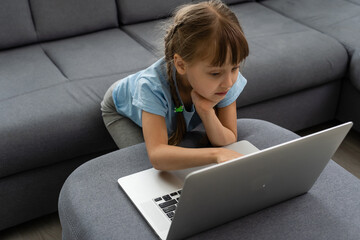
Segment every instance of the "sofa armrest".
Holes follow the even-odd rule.
[[[352,56],[352,58],[350,64],[350,71],[349,69],[350,74],[350,78],[351,82],[356,89],[360,91],[360,49],[357,49]]]

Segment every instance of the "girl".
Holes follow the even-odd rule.
[[[173,22],[165,36],[165,57],[159,60],[148,68],[132,75],[113,84],[107,92],[101,105],[105,124],[119,149],[145,140],[148,156],[154,168],[161,170],[170,170],[188,168],[213,163],[219,163],[242,156],[238,153],[224,148],[218,148],[237,141],[237,129],[236,100],[246,84],[246,80],[239,72],[239,64],[247,57],[249,52],[248,45],[240,25],[236,17],[222,1],[211,1],[185,5],[178,9],[173,18]],[[202,122],[208,138],[211,144],[217,147],[203,148],[185,148],[176,146],[182,140],[185,133],[192,130]],[[138,130],[138,126],[142,127],[142,133]]]

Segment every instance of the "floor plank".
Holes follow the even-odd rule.
[[[351,130],[346,137],[332,158],[337,163],[355,176],[360,179],[360,133],[353,130]],[[338,124],[337,122],[332,122],[323,124],[304,130],[297,132],[300,136],[304,136],[327,128],[332,127]]]
[[[61,226],[57,212],[53,214],[49,215],[20,225],[0,232],[0,239],[5,240],[61,240],[62,237],[61,232]]]

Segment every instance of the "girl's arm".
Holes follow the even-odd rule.
[[[236,105],[236,101],[226,107],[222,108],[217,108],[215,112],[214,105],[215,107],[216,103],[211,102],[201,96],[194,91],[192,91],[192,98],[196,108],[196,110],[200,117],[205,128],[209,140],[213,146],[224,146],[233,143],[237,141],[237,126]]]
[[[168,137],[165,119],[164,117],[143,111],[142,114],[142,123],[143,133],[149,158],[154,168],[161,170],[172,170],[181,169],[199,166],[214,163],[219,163],[242,156],[242,155],[234,151],[223,148],[186,148],[168,145]]]

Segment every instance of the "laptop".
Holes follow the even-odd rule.
[[[158,171],[153,168],[127,176],[118,179],[118,183],[156,233],[162,239],[182,239],[273,205],[308,192],[314,184],[352,126],[352,121],[316,133],[281,144],[260,151],[248,141],[240,141],[226,147],[245,155],[224,163],[177,171]]]

